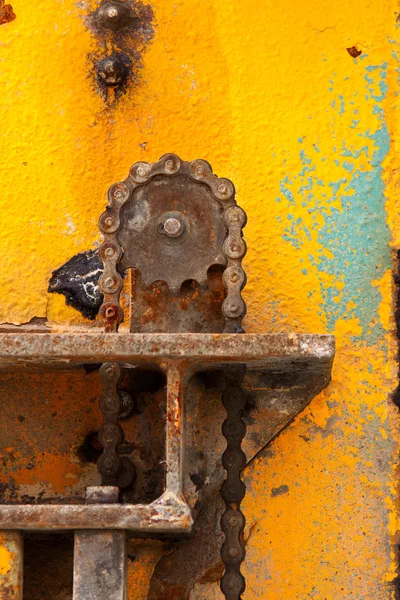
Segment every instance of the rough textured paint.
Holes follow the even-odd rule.
[[[154,37],[143,55],[138,82],[114,105],[107,107],[94,86],[88,57],[99,51],[97,40],[85,26],[84,17],[97,6],[94,1],[44,0],[40,8],[24,0],[12,2],[17,19],[0,26],[1,162],[2,255],[0,322],[20,324],[39,316],[60,328],[85,322],[81,315],[65,305],[63,296],[47,294],[50,273],[75,254],[98,245],[97,219],[104,206],[107,186],[125,177],[131,164],[138,160],[153,161],[169,150],[187,159],[205,157],[219,174],[235,181],[239,203],[248,211],[246,273],[247,331],[335,332],[338,348],[332,383],[244,472],[249,489],[244,506],[247,516],[246,599],[395,600],[398,571],[398,411],[391,399],[397,380],[391,251],[400,247],[397,21],[399,10],[396,0],[272,2],[220,0],[153,0]],[[86,473],[72,456],[69,464],[50,448],[35,476],[22,468],[16,444],[0,448],[9,473],[29,489],[45,477],[54,497]],[[164,548],[140,543],[130,562],[130,600],[148,598],[149,580]],[[60,403],[65,424],[78,416],[73,403],[79,393],[88,394],[89,384],[78,376],[48,397],[51,404]],[[221,598],[216,578],[196,583],[189,600]],[[41,384],[36,381],[34,398],[40,396]],[[28,439],[22,425],[21,444]]]

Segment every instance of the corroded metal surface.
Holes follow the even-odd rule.
[[[303,360],[308,358],[316,363],[326,363],[330,370],[334,355],[334,337],[329,335],[289,334],[276,335],[260,334],[245,334],[232,336],[227,334],[122,334],[117,336],[100,333],[76,333],[55,334],[6,333],[0,335],[0,368],[47,366],[61,366],[66,367],[88,363],[111,362],[130,362],[134,364],[156,364],[166,360],[182,361],[203,367],[224,362],[242,362],[253,368],[265,368],[271,365],[290,365],[291,361]]]
[[[102,481],[103,485],[112,486],[116,486],[122,490],[130,486],[135,476],[135,470],[129,458],[119,456],[118,449],[124,440],[124,431],[119,422],[123,408],[122,397],[118,387],[123,377],[122,370],[118,363],[104,363],[100,369],[100,373],[103,384],[103,392],[100,402],[100,406],[103,416],[103,423],[98,433],[99,440],[103,447],[103,453],[99,458],[97,463],[98,469],[102,476]]]
[[[74,575],[73,600],[126,600],[127,580],[126,532],[119,530],[110,531],[80,531],[75,533],[74,558]]]
[[[108,193],[109,205],[98,221],[105,240],[98,253],[105,267],[99,283],[104,298],[100,313],[107,331],[117,331],[124,315],[120,302],[122,280],[119,270],[139,269],[141,289],[149,289],[157,282],[165,282],[172,296],[179,296],[183,283],[194,281],[198,283],[197,295],[202,296],[209,285],[209,269],[218,266],[224,270],[223,281],[226,291],[217,310],[225,318],[224,331],[240,333],[242,319],[247,309],[240,293],[247,280],[240,263],[247,250],[241,232],[246,223],[246,214],[236,203],[234,186],[231,181],[219,178],[213,173],[210,164],[203,160],[185,162],[173,154],[166,154],[157,162],[152,164],[141,162],[134,164],[127,179],[111,186]],[[193,315],[196,304],[188,303],[177,313],[171,312],[167,325],[155,320],[167,332],[176,331],[175,320],[181,330],[186,326],[186,331],[197,331],[208,317],[200,313],[196,320]],[[154,304],[150,297],[135,293],[135,306],[131,326],[133,330],[146,331],[147,323],[154,320]],[[185,310],[192,314],[192,320],[185,317]],[[152,316],[143,320],[143,316],[150,312]],[[202,308],[207,310],[207,303],[203,303]]]
[[[127,588],[127,569],[126,532],[122,530],[115,530],[103,531],[97,530],[81,531],[77,530],[74,536],[74,566],[73,589],[73,600],[117,600],[126,600]],[[103,504],[118,502],[119,489],[115,486],[101,486],[97,487],[88,487],[86,498],[87,504],[95,504],[99,502]]]
[[[163,533],[176,534],[188,533],[191,528],[192,520],[189,508],[184,502],[170,494],[164,494],[160,499],[148,505],[139,504],[135,505],[108,504],[90,505],[0,505],[0,529],[40,530],[109,529],[124,529],[136,532],[151,534],[159,534]]]

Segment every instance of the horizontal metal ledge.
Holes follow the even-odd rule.
[[[166,360],[202,366],[206,366],[217,363],[238,362],[245,362],[251,367],[274,365],[278,366],[280,362],[304,361],[332,363],[335,347],[334,337],[330,335],[294,334],[203,334],[187,333],[165,334],[116,333],[0,333],[0,368],[39,367],[53,366],[67,368],[86,363],[96,363],[112,361],[131,363],[161,363]]]
[[[189,507],[183,503],[163,503],[161,499],[148,505],[139,504],[135,505],[119,504],[57,505],[0,505],[0,529],[9,530],[9,529],[46,531],[51,530],[89,530],[122,529],[137,533],[156,534],[182,534],[191,532],[192,519]]]

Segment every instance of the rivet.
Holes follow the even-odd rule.
[[[148,170],[147,168],[143,166],[139,166],[137,170],[137,175],[142,178],[147,176]]]
[[[105,255],[109,258],[112,258],[115,254],[115,252],[113,248],[111,247],[107,247],[105,251]]]
[[[105,314],[107,318],[111,318],[115,316],[116,312],[114,308],[110,307],[108,307],[105,312]]]
[[[234,244],[231,244],[230,248],[232,253],[236,253],[240,251],[240,246],[238,244],[232,243]]]
[[[228,550],[228,555],[232,558],[237,558],[239,555],[239,551],[238,549],[233,547]]]
[[[164,223],[164,232],[167,236],[172,237],[178,237],[182,234],[183,230],[183,226],[181,222],[177,218],[173,217],[169,217]]]
[[[165,163],[165,169],[167,172],[171,172],[175,170],[176,166],[175,161],[171,159],[168,159]]]
[[[227,585],[227,586],[229,590],[234,590],[236,586],[234,580],[229,579]]]
[[[232,283],[236,283],[239,279],[239,274],[235,272],[232,272],[230,278],[230,279]]]
[[[228,525],[231,527],[236,527],[238,525],[238,521],[237,517],[230,517],[228,521]]]
[[[218,188],[218,192],[222,195],[226,195],[228,192],[229,191],[227,186],[225,184],[221,184]]]
[[[201,176],[204,174],[204,167],[202,165],[198,165],[195,170],[196,174],[196,175]]]
[[[108,227],[112,227],[112,226],[114,223],[114,221],[112,217],[108,217],[104,220],[104,224]]]
[[[110,288],[114,286],[114,279],[112,277],[108,277],[105,281],[105,286],[108,288]]]

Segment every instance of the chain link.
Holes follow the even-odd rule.
[[[247,220],[246,214],[239,206],[235,205],[229,207],[224,214],[224,220],[228,228],[228,235],[224,243],[223,251],[227,259],[227,267],[224,272],[223,279],[227,294],[222,306],[222,311],[225,318],[225,327],[224,331],[228,333],[238,333],[243,332],[242,325],[242,320],[246,313],[246,305],[242,297],[241,292],[246,283],[246,275],[241,265],[242,259],[245,256],[247,248],[242,236],[242,230],[245,225]]]
[[[222,400],[227,413],[227,417],[222,426],[222,431],[228,445],[222,456],[222,462],[227,474],[221,490],[226,507],[221,519],[221,528],[225,535],[225,539],[221,551],[221,556],[225,566],[225,571],[221,581],[221,588],[226,600],[240,600],[245,588],[245,580],[241,572],[240,566],[245,557],[244,536],[245,518],[239,507],[246,493],[246,488],[241,479],[241,472],[246,463],[246,456],[241,448],[241,444],[246,432],[246,426],[241,416],[247,400],[245,393],[242,388],[242,382],[246,372],[246,365],[229,365],[224,368],[226,387],[223,393]]]
[[[131,484],[135,476],[135,470],[130,460],[126,457],[121,458],[118,454],[118,447],[124,440],[124,432],[118,421],[123,407],[121,395],[117,389],[122,377],[122,371],[119,363],[104,363],[100,369],[100,374],[103,384],[103,393],[100,400],[100,406],[103,416],[103,424],[99,431],[99,440],[103,447],[103,453],[100,457],[97,463],[98,469],[102,477],[102,485],[112,486],[116,486],[120,488],[126,488]]]

